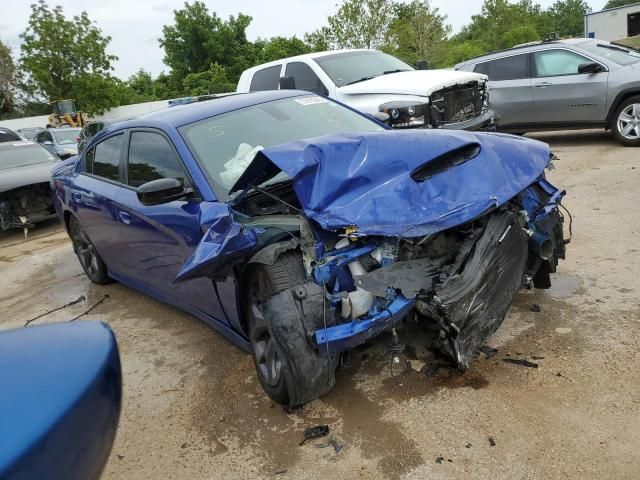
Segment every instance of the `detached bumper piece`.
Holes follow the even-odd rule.
[[[423,315],[437,321],[445,335],[441,338],[443,351],[449,354],[459,369],[466,370],[476,352],[502,323],[517,291],[522,287],[522,281],[528,256],[528,236],[523,228],[521,218],[509,211],[491,216],[482,235],[474,246],[471,252],[466,255],[465,249],[461,249],[462,257],[456,260],[457,265],[464,264],[464,268],[457,272],[453,272],[441,286],[436,287],[433,295],[425,294],[417,296],[416,309]]]

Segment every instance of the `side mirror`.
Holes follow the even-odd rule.
[[[428,62],[425,60],[419,60],[417,63],[417,69],[420,70],[428,70],[429,68]]]
[[[280,77],[279,81],[279,85],[281,90],[296,89],[295,81],[294,77],[290,76],[283,76],[285,77]]]
[[[148,182],[137,188],[137,194],[138,198],[143,205],[150,206],[164,204],[191,195],[194,191],[190,188],[185,188],[179,180],[171,178],[165,178]]]
[[[588,62],[586,63],[580,64],[578,68],[578,73],[583,74],[593,74],[602,72],[604,69],[602,65],[598,63],[594,62]]]

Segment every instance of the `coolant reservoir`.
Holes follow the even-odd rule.
[[[343,298],[341,312],[343,318],[348,318],[355,319],[363,315],[367,314],[369,310],[374,298],[373,294],[357,286],[355,291],[349,292],[347,297]],[[360,260],[355,260],[348,265],[352,277],[365,274],[367,273]],[[347,247],[350,242],[346,238],[339,241],[335,247],[337,249]]]

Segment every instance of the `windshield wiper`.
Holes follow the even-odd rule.
[[[410,71],[409,69],[396,69],[394,70],[384,71],[383,74],[384,75],[395,73]]]
[[[361,78],[357,80],[348,83],[345,85],[350,85],[373,79],[374,78],[380,75],[372,75],[374,76],[369,76]]]

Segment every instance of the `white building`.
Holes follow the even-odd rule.
[[[585,36],[600,39],[607,41],[613,41],[635,36],[640,35],[640,2],[629,5],[586,14],[584,19],[585,27]]]

